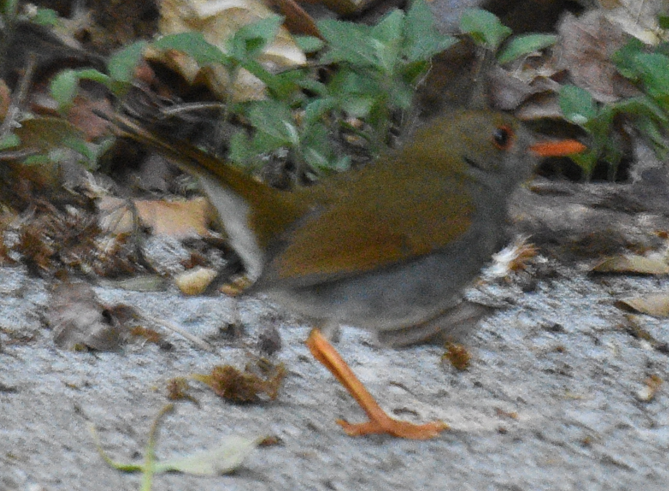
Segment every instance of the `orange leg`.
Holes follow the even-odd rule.
[[[393,419],[383,410],[331,344],[327,340],[318,329],[313,329],[306,343],[314,357],[331,371],[331,372],[347,390],[359,404],[369,417],[369,422],[357,424],[351,424],[343,420],[336,420],[350,436],[357,436],[378,433],[386,433],[397,437],[413,439],[427,439],[435,437],[442,431],[448,428],[446,424],[438,421],[420,425]]]

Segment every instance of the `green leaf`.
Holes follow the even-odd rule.
[[[669,108],[669,57],[665,55],[657,53],[640,53],[635,57],[635,61],[640,74],[641,79],[648,94],[662,103]]]
[[[392,107],[404,110],[406,110],[410,108],[413,102],[415,91],[413,87],[406,83],[397,82],[390,87],[389,102]]]
[[[320,39],[316,37],[312,36],[294,36],[293,38],[297,45],[303,52],[308,53],[313,53],[321,50],[326,44]]]
[[[97,70],[93,69],[85,69],[77,71],[77,73],[80,80],[83,79],[91,80],[102,84],[109,87],[111,83],[111,78],[107,75]]]
[[[558,39],[557,35],[541,34],[530,34],[515,37],[508,43],[497,57],[498,63],[503,64],[511,62],[523,56],[543,49],[556,43]]]
[[[647,96],[641,96],[622,100],[614,104],[613,107],[617,111],[638,116],[643,116],[651,118],[661,123],[666,126],[669,126],[669,116],[666,111],[661,108],[654,100]]]
[[[594,101],[589,92],[579,87],[572,85],[565,85],[560,92],[559,101],[560,107],[566,119],[578,125],[582,126],[592,119],[596,117],[597,111]]]
[[[623,151],[616,139],[612,138],[611,137],[605,146],[600,158],[608,164],[607,178],[610,180],[615,180],[618,167],[623,156]]]
[[[430,8],[424,0],[414,0],[406,15],[404,35],[405,39],[403,51],[409,62],[423,61],[427,60],[436,54],[445,50],[457,42],[456,38],[449,36],[442,35],[436,28],[433,14]]]
[[[375,66],[382,72],[390,76],[394,75],[396,65],[399,64],[400,46],[403,39],[404,15],[400,10],[394,10],[385,16],[371,31],[372,43],[375,49]]]
[[[577,154],[571,155],[570,158],[573,161],[583,170],[585,179],[588,180],[591,178],[593,172],[599,156],[599,152],[594,150],[591,150]]]
[[[310,127],[308,132],[304,135],[302,152],[305,160],[312,168],[321,169],[330,169],[330,159],[334,157],[334,153],[330,145],[329,132],[326,126],[322,124],[315,124]]]
[[[155,463],[155,473],[174,472],[179,472],[191,475],[212,477],[229,473],[237,469],[264,438],[248,438],[237,436],[229,436],[224,438],[217,447],[199,452],[183,457]]]
[[[311,76],[308,72],[301,67],[297,67],[293,69],[284,71],[277,74],[273,74],[265,70],[267,74],[264,79],[266,84],[272,93],[271,95],[278,100],[288,100],[292,97],[299,100],[302,96],[300,89],[302,87],[301,82]],[[242,64],[246,67],[248,65]]]
[[[480,9],[468,9],[463,12],[460,22],[460,28],[462,33],[469,34],[477,44],[481,44],[493,51],[496,51],[503,40],[511,34],[511,29],[503,25],[497,16],[487,11]]]
[[[305,114],[304,119],[307,126],[318,120],[324,115],[336,108],[338,104],[336,99],[332,97],[328,97],[324,98],[318,98],[309,103],[305,108]]]
[[[403,81],[414,87],[421,82],[423,78],[428,71],[431,65],[429,61],[424,60],[422,61],[416,61],[403,65],[400,72]]]
[[[21,121],[21,127],[15,129],[14,132],[20,139],[22,143],[21,147],[39,150],[39,151],[46,152],[68,146],[74,141],[84,141],[84,134],[72,124],[61,118],[44,117]]]
[[[281,93],[283,92],[283,85],[274,74],[270,73],[260,62],[252,58],[248,58],[241,61],[240,65],[264,83],[271,90]]]
[[[340,157],[334,150],[331,143],[330,129],[326,125],[318,123],[310,127],[308,132],[304,135],[302,149],[302,154],[305,162],[320,175],[324,172],[330,173],[337,170],[342,171],[350,168],[350,158],[347,156]]]
[[[376,97],[365,95],[352,96],[341,102],[342,109],[351,117],[366,118],[369,116],[376,102]]]
[[[95,427],[89,423],[89,430],[92,436],[99,454],[110,467],[125,472],[144,472],[142,490],[151,489],[152,476],[157,473],[176,472],[200,476],[216,476],[232,472],[240,466],[246,458],[266,437],[251,438],[236,436],[228,436],[223,438],[217,447],[199,452],[183,457],[171,459],[161,462],[155,460],[155,449],[157,437],[157,424],[154,423],[147,445],[144,463],[124,463],[115,461],[108,456],[103,448]],[[164,412],[158,416],[163,416]]]
[[[58,14],[55,10],[46,8],[38,8],[38,9],[35,15],[31,20],[34,23],[39,25],[51,27],[56,25],[59,19]]]
[[[12,133],[6,135],[0,139],[0,150],[4,150],[15,147],[19,146],[21,142],[18,136]]]
[[[229,55],[239,61],[256,58],[264,48],[274,40],[283,21],[283,17],[276,15],[271,15],[254,23],[246,25],[237,31],[228,42],[229,46]]]
[[[31,155],[33,156],[26,157],[23,162],[24,165],[29,166],[48,165],[54,163],[48,155]]]
[[[359,94],[363,94],[373,96],[378,95],[381,90],[381,87],[377,78],[377,74],[361,73],[357,71],[346,69],[340,69],[333,77],[328,85],[328,89],[332,95],[340,97],[344,99],[350,95]]]
[[[65,146],[70,149],[75,151],[85,158],[85,165],[90,171],[94,168],[97,162],[96,161],[98,156],[93,147],[83,139],[70,139],[65,142]]]
[[[658,18],[658,23],[660,28],[665,30],[669,29],[669,16],[664,15],[660,15]]]
[[[655,52],[667,55],[669,55],[669,42],[665,41],[666,42],[662,42],[655,47]]]
[[[636,38],[632,38],[627,44],[618,50],[611,56],[611,60],[615,63],[618,70],[625,77],[634,81],[639,79],[638,68],[635,59],[638,54],[644,52],[645,48],[645,44]]]
[[[227,64],[229,61],[228,57],[217,47],[206,41],[202,33],[196,32],[186,32],[184,33],[174,34],[162,37],[151,44],[157,49],[164,50],[175,50],[180,51],[190,56],[201,66],[218,63]]]
[[[229,142],[229,147],[228,158],[238,164],[246,164],[250,158],[255,155],[255,150],[252,149],[252,142],[245,130],[242,129],[234,133]]]
[[[372,28],[370,32],[371,37],[384,44],[389,44],[398,41],[402,39],[404,23],[404,13],[399,10],[393,10],[387,14],[374,26]]]
[[[333,63],[346,62],[361,67],[376,67],[376,60],[375,55],[376,49],[371,42],[371,28],[364,25],[348,22],[327,19],[318,22],[318,29],[325,39],[327,43],[327,49],[325,54],[321,57],[321,62],[326,64]]]
[[[355,117],[366,118],[379,97],[384,97],[384,93],[376,79],[350,70],[340,70],[333,78],[328,87],[331,95],[338,99],[340,107],[351,116]]]
[[[289,142],[284,139],[279,139],[268,133],[257,132],[252,139],[252,154],[255,156],[275,151],[289,146]]]
[[[271,99],[255,102],[250,110],[249,117],[252,125],[257,129],[259,140],[263,145],[278,146],[295,146],[299,144],[299,135],[290,109],[288,105]]]
[[[338,156],[336,154],[334,160],[331,160],[330,165],[330,170],[340,172],[350,170],[352,163],[350,155],[344,155]]]
[[[299,86],[320,96],[325,96],[328,92],[327,86],[321,82],[314,80],[310,78],[303,78],[296,81]]]
[[[669,150],[666,132],[666,126],[660,125],[655,121],[647,117],[643,117],[638,119],[635,123],[636,126],[645,139],[650,143],[657,157],[661,160],[665,160],[669,154]]]
[[[71,105],[77,93],[78,89],[79,78],[78,73],[74,70],[69,69],[61,72],[54,77],[50,85],[50,91],[52,96],[59,105],[60,108],[65,108]]]
[[[139,63],[145,48],[148,44],[146,41],[139,41],[129,45],[111,56],[108,63],[108,71],[111,78],[118,82],[130,83],[134,78],[136,68]]]
[[[400,63],[400,48],[402,41],[402,36],[404,29],[404,13],[399,10],[394,10],[384,17],[377,25],[372,28],[372,43],[375,48],[376,67],[382,72],[389,76],[395,75],[395,67]]]
[[[299,69],[289,70],[276,75],[268,71],[261,63],[254,59],[249,58],[240,62],[240,65],[256,77],[266,85],[272,97],[279,101],[286,101],[299,90],[298,80],[304,77]]]

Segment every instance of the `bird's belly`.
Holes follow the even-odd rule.
[[[439,315],[459,302],[463,290],[475,278],[494,250],[496,240],[490,240],[490,234],[476,234],[480,240],[462,240],[440,251],[389,267],[337,280],[304,287],[286,288],[266,291],[273,299],[299,313],[317,321],[334,322],[378,331],[391,330],[420,324]]]

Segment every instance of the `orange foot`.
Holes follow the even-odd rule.
[[[351,424],[343,420],[337,420],[349,436],[358,436],[370,434],[388,434],[396,437],[412,439],[430,439],[449,427],[445,423],[438,421],[420,425],[397,420],[387,415],[330,343],[325,338],[318,329],[313,329],[306,343],[314,357],[333,373],[333,374],[356,400],[369,417],[370,421],[357,424]]]
[[[420,425],[398,420],[391,418],[386,415],[387,420],[382,422],[375,420],[363,423],[352,424],[340,419],[336,422],[341,425],[346,433],[351,436],[358,436],[370,434],[388,434],[399,438],[416,439],[429,439],[437,436],[440,432],[449,428],[447,424],[437,421]]]

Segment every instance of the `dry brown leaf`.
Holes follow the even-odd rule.
[[[11,102],[11,91],[7,85],[4,80],[0,79],[0,119],[4,120],[7,114],[8,109]]]
[[[69,110],[67,116],[67,120],[77,128],[84,132],[87,141],[92,141],[109,133],[109,122],[94,114],[93,110],[108,114],[112,112],[112,106],[110,101],[103,97],[96,98],[90,94],[85,94],[75,97],[73,106]]]
[[[211,222],[212,212],[208,201],[201,196],[187,201],[141,200],[136,200],[131,203],[135,208],[140,225],[151,229],[154,235],[165,235],[181,239],[208,236],[207,224]],[[100,220],[100,227],[108,232],[116,234],[128,233],[134,230],[134,220],[133,213],[127,201],[119,198],[104,197],[98,201],[98,208],[103,214]]]
[[[244,370],[242,371],[230,365],[215,366],[209,374],[192,374],[191,378],[209,385],[216,394],[228,400],[239,403],[259,402],[266,399],[275,400],[282,382],[286,374],[285,366],[281,363],[275,364],[261,358],[247,364]]]
[[[284,25],[292,34],[307,35],[317,37],[322,37],[317,27],[315,20],[294,0],[268,0],[268,5],[284,16]]]
[[[160,3],[161,14],[160,29],[163,35],[173,34],[191,31],[200,32],[207,41],[225,52],[228,39],[242,27],[274,14],[261,0],[228,0],[224,2],[214,2],[203,0],[166,0]],[[263,83],[244,69],[239,70],[234,81],[234,86],[230,89],[230,79],[226,69],[221,66],[210,66],[201,68],[190,58],[180,53],[172,52],[159,53],[148,49],[147,58],[162,62],[171,67],[191,83],[201,79],[220,99],[225,99],[232,90],[232,101],[240,101],[261,99],[265,98],[265,88]],[[258,61],[270,71],[306,63],[306,56],[297,46],[289,32],[281,27],[274,42],[259,56]]]
[[[515,113],[518,118],[524,121],[533,121],[543,119],[559,119],[563,118],[563,113],[559,104],[559,97],[558,93],[551,93],[546,92],[537,94],[528,99]]]
[[[652,401],[662,385],[663,381],[661,377],[657,375],[650,375],[644,382],[645,386],[637,392],[636,396],[639,401],[644,402],[648,402]]]
[[[570,14],[566,16],[558,27],[558,32],[560,36],[559,47],[561,58],[560,68],[568,70],[575,84],[589,91],[596,100],[603,102],[615,102],[621,98],[635,95],[637,91],[632,84],[620,75],[611,60],[612,55],[626,44],[628,37],[619,26],[610,22],[601,10],[594,10],[578,18]]]
[[[446,344],[446,351],[441,358],[442,361],[448,360],[455,369],[462,371],[467,370],[469,367],[471,359],[471,354],[463,344],[450,342]]]
[[[241,275],[234,278],[228,283],[221,286],[219,290],[225,295],[232,297],[236,297],[241,295],[247,289],[254,283],[249,277],[245,275]]]
[[[33,274],[41,276],[53,276],[68,271],[78,271],[86,275],[95,274],[102,276],[118,276],[135,272],[138,268],[134,248],[126,242],[126,237],[122,235],[111,237],[101,232],[96,216],[81,209],[69,207],[63,212],[49,206],[48,211],[42,212],[22,223],[19,230],[19,241],[11,248],[22,255],[22,260]]]
[[[121,341],[121,329],[111,316],[105,315],[107,310],[98,300],[91,286],[85,283],[64,283],[57,286],[52,293],[46,318],[53,330],[55,344],[62,348],[72,350],[87,348],[103,351],[107,351],[117,349]]]
[[[489,76],[489,83],[490,87],[489,94],[489,101],[492,107],[502,110],[514,110],[529,96],[536,92],[528,83],[512,75],[512,74],[500,67],[496,67],[491,70]]]
[[[629,297],[620,299],[614,304],[619,308],[625,310],[632,311],[657,317],[669,317],[669,294],[651,294],[640,297]]]
[[[15,129],[14,132],[21,140],[21,148],[32,149],[39,151],[47,152],[64,146],[64,142],[72,140],[80,140],[84,138],[84,134],[72,124],[60,118],[54,118],[46,117],[26,120],[21,122],[21,127]]]
[[[656,45],[663,41],[667,41],[667,32],[660,29],[657,16],[669,14],[669,5],[666,0],[616,0],[615,2],[607,1],[599,1],[602,7],[606,18],[620,27],[624,32],[633,36],[645,43],[651,45]]]
[[[339,14],[346,15],[350,15],[361,12],[373,3],[374,0],[322,0],[322,3],[331,10]]]
[[[638,274],[661,275],[669,273],[669,264],[667,264],[667,258],[663,255],[643,256],[630,254],[606,258],[593,267],[591,271],[603,273],[633,273]]]
[[[209,268],[197,267],[184,272],[178,275],[174,278],[174,282],[181,292],[187,295],[197,295],[203,293],[211,283],[217,277],[217,270]]]
[[[135,203],[141,222],[152,229],[154,234],[171,236],[177,238],[201,237],[207,235],[209,219],[209,202],[204,198],[196,198],[191,200],[174,202],[162,201],[139,201]]]

